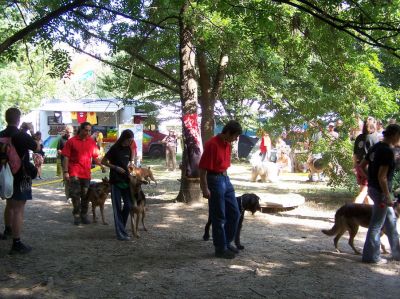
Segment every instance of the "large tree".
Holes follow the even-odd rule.
[[[183,0],[127,1],[58,1],[40,0],[31,5],[27,2],[1,2],[2,6],[20,6],[21,13],[28,12],[33,16],[26,26],[8,35],[0,43],[0,54],[12,52],[13,45],[20,40],[36,41],[41,39],[64,42],[76,49],[111,65],[125,76],[125,86],[131,95],[150,91],[171,96],[180,96],[185,140],[184,167],[182,175],[184,186],[186,178],[197,177],[197,161],[201,145],[198,139],[199,129],[187,126],[197,113],[197,100],[202,108],[202,136],[204,140],[213,134],[215,103],[220,100],[229,114],[236,114],[243,106],[243,101],[252,96],[273,111],[283,119],[309,119],[325,110],[346,114],[350,102],[355,99],[350,95],[361,95],[357,100],[360,107],[366,99],[377,99],[376,94],[380,92],[383,97],[390,97],[390,91],[373,90],[377,85],[371,73],[371,68],[378,70],[381,66],[374,56],[373,50],[378,48],[398,57],[398,1],[254,1],[187,1]],[[113,58],[98,54],[86,48],[86,44],[95,42],[108,45]],[[233,90],[224,89],[224,82],[228,78],[229,84]],[[337,104],[338,95],[346,105]],[[184,200],[197,196],[180,196]],[[329,107],[324,110],[319,109],[324,105]],[[343,91],[351,89],[352,93]]]

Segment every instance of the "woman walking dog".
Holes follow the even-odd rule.
[[[388,261],[380,257],[380,235],[382,227],[385,226],[385,232],[388,238],[390,245],[393,259],[400,260],[400,255],[399,236],[396,227],[396,218],[393,207],[393,202],[391,194],[392,188],[392,181],[395,167],[395,163],[393,147],[400,141],[400,126],[395,124],[390,124],[383,133],[383,141],[376,144],[369,150],[365,158],[361,163],[363,170],[368,163],[368,194],[374,202],[372,215],[363,251],[362,261],[366,263],[374,263],[383,264]]]
[[[130,130],[124,130],[116,142],[105,155],[101,162],[105,166],[110,167],[110,172],[111,196],[114,216],[114,220],[117,239],[123,241],[131,240],[125,228],[131,208],[131,194],[129,186],[129,176],[128,165],[136,159],[135,152],[132,152],[131,145],[134,140],[134,133]],[[123,202],[123,206],[122,207],[121,198]]]

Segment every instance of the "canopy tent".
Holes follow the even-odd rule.
[[[103,112],[109,112],[114,113],[118,111],[124,107],[123,102],[117,99],[85,99],[74,101],[65,101],[57,99],[53,99],[44,103],[38,108],[35,110],[46,111],[58,111],[73,112],[80,111]]]

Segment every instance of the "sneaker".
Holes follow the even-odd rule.
[[[373,264],[379,265],[383,265],[388,263],[388,260],[384,258],[379,258],[381,259],[376,262]]]
[[[233,252],[229,250],[226,250],[221,252],[217,251],[215,253],[215,257],[219,258],[228,259],[233,259],[235,257],[235,253],[233,253]]]
[[[29,253],[32,249],[33,248],[29,246],[22,243],[23,242],[19,242],[17,243],[13,243],[13,244],[9,253],[10,255],[17,254],[25,254]]]
[[[91,222],[87,216],[82,216],[81,219],[81,223],[87,225],[85,224],[90,224]]]
[[[126,236],[118,238],[118,240],[123,241],[129,241],[132,239],[128,236]]]
[[[239,252],[239,251],[236,247],[232,245],[228,245],[227,248],[227,249],[236,254],[240,253]]]
[[[388,263],[388,260],[384,258],[380,258],[379,260],[375,262],[376,261],[363,261],[361,262],[377,265],[383,265]]]

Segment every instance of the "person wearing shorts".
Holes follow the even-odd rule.
[[[29,253],[32,249],[32,247],[26,244],[22,243],[21,238],[22,226],[23,228],[24,210],[26,201],[32,199],[32,190],[30,185],[26,188],[21,188],[23,180],[24,170],[31,169],[29,159],[29,150],[35,151],[39,149],[39,144],[33,138],[34,133],[32,123],[26,123],[26,129],[30,131],[30,135],[24,131],[18,129],[22,112],[16,108],[9,108],[5,114],[7,125],[6,129],[0,132],[0,137],[11,137],[11,140],[21,160],[22,166],[14,176],[14,182],[13,187],[14,191],[12,197],[6,200],[6,207],[4,213],[5,230],[2,239],[6,239],[8,237],[12,237],[13,241],[10,254],[24,254]],[[36,175],[28,173],[28,175],[34,176]]]

